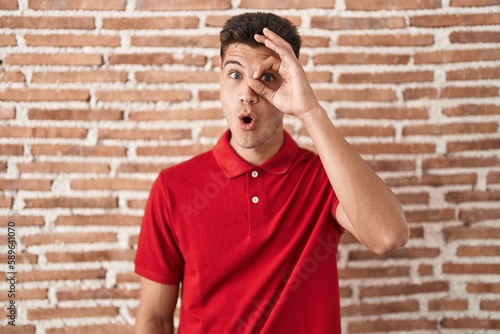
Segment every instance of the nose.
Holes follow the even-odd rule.
[[[246,82],[242,82],[240,86],[239,95],[239,97],[240,101],[246,104],[252,104],[258,102],[258,96],[252,88]]]

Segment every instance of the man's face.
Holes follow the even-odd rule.
[[[265,99],[254,92],[248,85],[248,81],[264,60],[272,56],[279,59],[278,55],[264,46],[252,47],[242,44],[230,44],[222,62],[222,71],[220,79],[220,97],[223,112],[231,132],[231,145],[249,149],[265,149],[283,139],[283,113],[277,109]],[[282,80],[278,73],[272,70],[265,70],[259,78],[267,87],[276,90],[281,86]]]

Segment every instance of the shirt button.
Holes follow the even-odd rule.
[[[256,170],[252,171],[251,175],[253,178],[257,178],[259,174],[258,171],[254,171]]]
[[[255,205],[256,204],[259,202],[259,198],[257,196],[253,196],[255,197],[252,197],[252,201]]]

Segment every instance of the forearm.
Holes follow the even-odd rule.
[[[173,320],[167,319],[142,319],[138,318],[136,322],[135,333],[138,334],[174,334],[174,327]]]
[[[301,120],[308,131],[312,139],[341,205],[353,229],[353,234],[367,247],[378,253],[384,253],[389,250],[402,246],[408,238],[408,229],[402,209],[397,198],[366,162],[356,153],[330,121],[325,111],[321,108],[317,108],[302,116]]]

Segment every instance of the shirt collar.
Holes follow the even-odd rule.
[[[220,138],[219,140],[212,150],[216,160],[227,177],[231,178],[236,177],[245,173],[250,169],[255,167],[239,156],[234,149],[230,146],[229,141],[231,134],[228,129]],[[284,131],[284,142],[281,148],[275,155],[258,167],[271,174],[282,174],[286,173],[294,161],[299,149],[298,145],[286,131]]]

